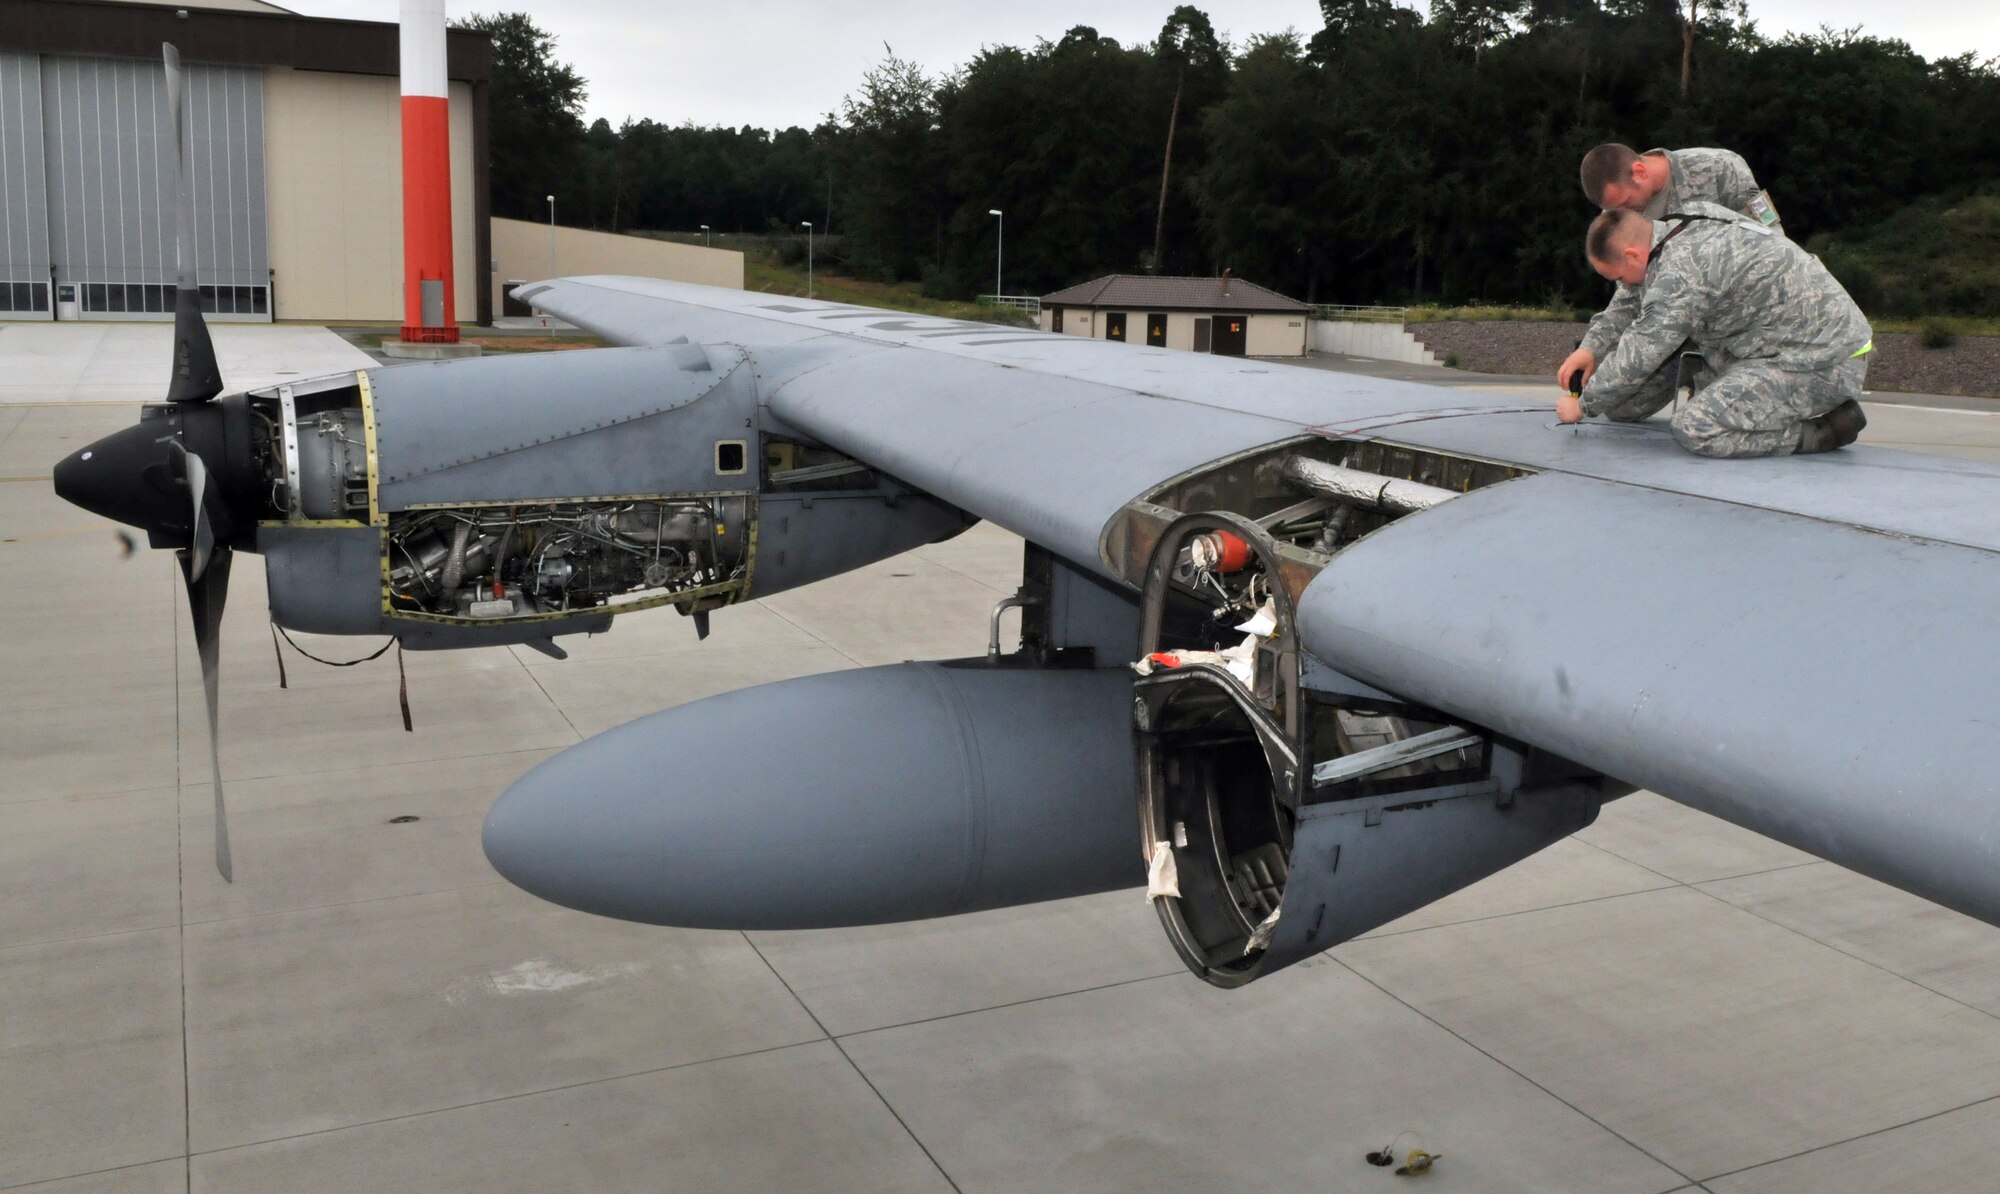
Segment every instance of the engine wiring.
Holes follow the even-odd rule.
[[[404,608],[450,615],[494,617],[595,608],[632,594],[683,592],[746,576],[748,506],[745,499],[724,497],[438,509],[391,517],[389,593]]]

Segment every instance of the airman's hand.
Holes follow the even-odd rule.
[[[1559,420],[1567,425],[1581,422],[1584,416],[1580,401],[1575,397],[1566,393],[1557,401],[1556,410]]]
[[[1562,361],[1557,370],[1557,385],[1568,392],[1571,375],[1580,370],[1582,371],[1582,384],[1587,385],[1594,374],[1597,363],[1594,353],[1587,348],[1579,347]]]

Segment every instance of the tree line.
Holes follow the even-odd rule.
[[[1903,43],[1847,31],[1767,39],[1741,0],[1431,0],[1428,16],[1387,0],[1322,0],[1323,28],[1226,41],[1200,9],[1175,7],[1152,42],[1126,45],[1082,25],[1028,47],[990,46],[958,69],[936,76],[890,52],[815,129],[708,128],[643,119],[582,125],[583,80],[556,59],[553,39],[522,13],[472,19],[495,36],[493,203],[496,214],[546,219],[545,194],[555,192],[566,222],[613,230],[795,231],[801,219],[837,233],[844,268],[863,277],[919,281],[936,297],[964,297],[992,289],[997,209],[1005,212],[1007,290],[1038,294],[1111,272],[1214,273],[1222,268],[1312,302],[1597,304],[1604,290],[1579,257],[1589,208],[1577,184],[1577,161],[1595,143],[1722,145],[1743,154],[1772,193],[1791,235],[1823,252],[1865,305],[1883,293],[1878,254],[1842,248],[1884,241],[1875,229],[2000,187],[2000,69],[1971,55],[1928,60]],[[1970,314],[2000,314],[2000,288],[1932,268],[1923,287],[1895,290],[1896,303]]]

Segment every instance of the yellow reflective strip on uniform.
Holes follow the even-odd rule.
[[[1873,346],[1872,339],[1850,356],[1850,359],[1858,358],[1872,352]]]

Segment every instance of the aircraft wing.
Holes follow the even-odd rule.
[[[1171,842],[1183,893],[1159,900],[1170,934],[1197,973],[1228,986],[1307,955],[1507,864],[1585,823],[1612,789],[1592,775],[1643,786],[1981,918],[2000,924],[2000,687],[1991,662],[2000,650],[2000,468],[1861,446],[1817,457],[1717,462],[1685,454],[1660,425],[1561,427],[1543,402],[873,310],[631,279],[570,279],[524,289],[531,302],[624,343],[725,339],[755,357],[772,419],[1006,529],[1103,580],[1137,611],[1137,634],[1115,639],[1114,655],[1229,643],[1226,631],[1262,600],[1276,607],[1269,673],[1259,661],[1235,689],[1206,665],[1139,681],[1140,793],[1152,858]],[[652,857],[615,900],[501,865],[511,878],[575,906],[675,924]],[[1228,786],[1246,770],[1269,780],[1262,807],[1287,810],[1262,831],[1241,817],[1202,836],[1189,825],[1242,795]],[[723,908],[760,903],[760,924],[816,924],[764,886],[718,897],[741,869],[706,879]],[[675,709],[620,751],[726,736]],[[1221,530],[1252,542],[1250,568],[1202,563],[1193,538]],[[819,785],[799,780],[802,825],[824,814]],[[552,793],[586,782],[559,760],[547,765]],[[1299,489],[1298,460],[1339,477]],[[982,906],[961,896],[911,916]],[[1276,859],[1247,844],[1261,835],[1286,848]]]
[[[2000,646],[2000,557],[1990,551],[1727,502],[1573,476],[1542,474],[1474,493],[1412,517],[1343,552],[1307,590],[1298,613],[1304,647],[1361,678],[1555,752],[1990,922],[1998,919],[2000,728],[1993,651]]]
[[[1137,581],[1100,554],[1100,536],[1129,502],[1167,481],[1223,459],[1294,436],[1383,441],[1815,519],[1865,530],[2000,550],[2000,470],[1985,463],[1861,447],[1817,458],[1711,462],[1678,450],[1661,425],[1556,425],[1549,402],[1076,337],[650,279],[591,276],[530,284],[516,295],[619,344],[724,343],[759,351],[767,407],[788,424],[1116,580]]]

